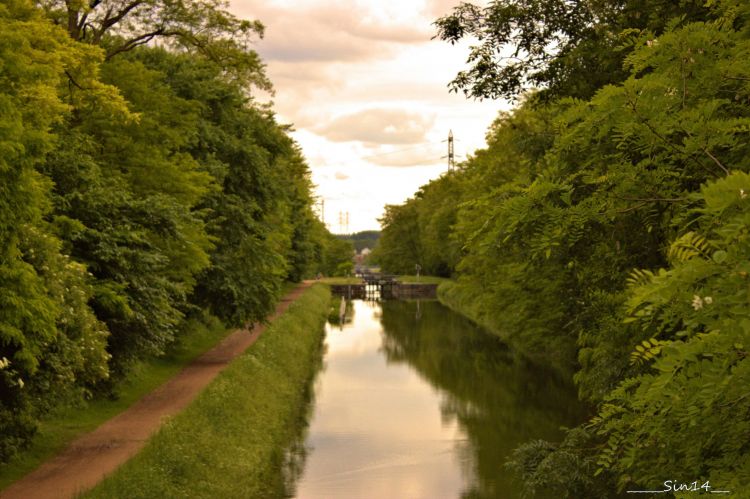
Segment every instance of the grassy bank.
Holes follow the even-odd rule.
[[[273,322],[249,351],[234,361],[187,409],[166,423],[139,454],[84,497],[118,498],[189,497],[277,497],[283,495],[283,477],[279,471],[288,458],[285,451],[299,436],[300,420],[310,395],[310,379],[319,366],[324,323],[330,302],[330,293],[327,286],[316,285],[311,288],[279,318]]]
[[[523,331],[508,331],[502,329],[502,319],[482,308],[481,300],[464,291],[455,281],[443,280],[438,287],[438,298],[440,302],[449,308],[471,320],[499,337],[517,351],[532,360],[546,365],[550,365],[566,376],[572,377],[575,367],[575,344],[571,342],[565,343],[559,336],[554,339],[537,337],[523,334]]]
[[[334,285],[357,284],[364,282],[361,278],[357,277],[327,277],[320,279],[320,282],[324,284]]]
[[[93,430],[105,421],[115,416],[175,375],[191,361],[214,346],[231,332],[218,319],[208,316],[201,320],[190,320],[185,323],[178,343],[172,346],[165,356],[144,361],[136,365],[125,380],[117,387],[118,398],[114,399],[95,399],[82,406],[61,407],[39,423],[38,431],[29,448],[19,453],[7,463],[0,466],[0,491],[37,467],[43,462],[63,450],[70,441],[83,434]]]
[[[143,361],[135,365],[130,373],[116,388],[117,398],[95,399],[81,405],[61,407],[40,421],[37,433],[29,447],[15,456],[7,463],[0,465],[0,491],[41,465],[41,463],[59,453],[73,440],[79,436],[91,431],[129,407],[141,398],[174,376],[193,360],[213,347],[235,329],[227,329],[224,324],[213,316],[207,315],[200,319],[191,319],[185,322],[175,344],[171,345],[164,356]],[[289,293],[298,285],[294,283],[285,283],[282,289],[282,295]]]
[[[431,276],[426,276],[422,275],[417,277],[416,275],[401,275],[396,278],[401,282],[410,283],[440,284],[446,282],[450,282],[450,279],[441,277]]]

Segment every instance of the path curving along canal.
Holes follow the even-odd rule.
[[[584,420],[586,410],[579,403],[573,386],[554,372],[534,365],[517,355],[501,341],[435,301],[396,301],[374,302],[354,301],[342,326],[327,325],[324,365],[315,383],[315,395],[303,444],[295,446],[298,459],[291,481],[293,494],[299,498],[372,498],[395,497],[424,498],[521,498],[521,484],[504,465],[516,446],[533,439],[560,440],[562,426],[572,426]]]
[[[257,324],[251,329],[240,329],[233,332],[211,349],[194,360],[174,377],[121,413],[104,423],[92,432],[82,435],[69,444],[67,448],[24,477],[0,492],[0,499],[63,499],[77,497],[83,492],[93,487],[143,448],[148,440],[159,428],[167,417],[173,416],[188,406],[217,375],[256,341],[266,328],[266,324]],[[279,316],[311,285],[313,281],[305,281],[290,292],[278,303],[274,312],[266,320],[271,321]]]

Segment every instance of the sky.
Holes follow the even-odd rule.
[[[240,18],[260,20],[266,26],[265,37],[254,46],[267,65],[266,69],[276,91],[273,96],[255,96],[260,101],[272,100],[278,121],[293,126],[292,136],[300,145],[310,167],[317,196],[322,199],[324,220],[332,232],[341,233],[377,229],[386,204],[400,204],[413,195],[417,188],[447,171],[447,135],[452,129],[455,139],[454,148],[457,163],[484,145],[486,130],[500,110],[511,107],[503,101],[474,101],[448,91],[447,85],[465,65],[469,45],[453,45],[431,38],[435,35],[434,20],[448,13],[459,0],[230,0],[230,10]],[[349,212],[349,225],[344,223]]]

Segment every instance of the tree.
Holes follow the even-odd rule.
[[[107,105],[102,98],[100,106],[111,109],[121,104],[112,89],[95,80],[96,67],[101,55],[98,49],[73,43],[63,31],[51,26],[31,4],[24,0],[13,0],[0,5],[0,104],[3,110],[0,122],[0,303],[0,462],[22,447],[34,431],[37,417],[73,391],[78,392],[107,377],[106,330],[89,309],[87,302],[92,293],[85,267],[69,260],[45,217],[50,212],[49,181],[35,170],[58,142],[51,128],[71,110],[62,97],[67,72],[76,71],[90,90],[89,99],[96,101],[104,94],[115,99]]]
[[[495,0],[483,8],[463,1],[452,13],[437,20],[438,38],[454,43],[465,38],[473,38],[480,42],[472,47],[467,62],[472,67],[468,70],[460,72],[450,85],[452,91],[463,91],[468,98],[505,98],[513,100],[530,88],[546,89],[541,96],[548,98],[566,96],[587,98],[604,85],[621,81],[628,76],[621,64],[634,46],[633,39],[636,35],[653,37],[661,34],[673,18],[688,22],[706,19],[711,11],[699,0],[674,2],[658,0]]]
[[[520,448],[514,460],[529,485],[569,496],[628,488],[651,488],[673,475],[693,475],[744,493],[750,486],[744,441],[738,434],[746,432],[744,394],[733,387],[745,385],[743,324],[747,321],[745,270],[744,242],[747,224],[744,204],[748,176],[748,64],[748,6],[726,3],[716,7],[712,22],[672,23],[659,37],[641,37],[624,60],[627,80],[601,88],[588,100],[559,99],[544,103],[531,99],[494,128],[490,146],[506,144],[489,159],[484,152],[466,164],[473,196],[462,204],[455,231],[466,242],[457,291],[480,302],[482,317],[524,351],[547,350],[557,337],[577,342],[579,369],[575,377],[581,396],[598,405],[599,414],[589,424],[570,430],[563,443],[533,442]],[[562,482],[551,477],[550,470],[566,469],[573,479]],[[530,122],[548,138],[540,141],[528,133]],[[514,143],[541,146],[520,150]]]
[[[415,265],[424,263],[420,239],[420,229],[418,221],[418,197],[406,201],[403,205],[386,205],[383,217],[379,219],[382,228],[378,246],[374,249],[372,258],[384,271],[402,274],[412,274]]]
[[[0,5],[0,109],[0,339],[0,462],[27,443],[39,418],[61,401],[78,403],[91,396],[116,395],[117,384],[135,362],[164,352],[185,329],[186,319],[216,314],[230,326],[261,321],[272,308],[285,279],[300,279],[337,260],[324,252],[330,235],[313,216],[310,174],[301,153],[268,106],[257,106],[248,94],[250,84],[269,88],[259,58],[248,46],[251,35],[260,33],[260,24],[236,20],[219,1],[44,2],[45,12],[24,0],[13,0]],[[142,46],[159,37],[162,48]]]
[[[65,27],[72,40],[104,46],[107,60],[115,56],[158,39],[177,49],[183,49],[195,52],[221,65],[227,72],[236,76],[245,84],[253,84],[265,89],[271,89],[270,83],[263,73],[263,66],[257,54],[250,47],[255,37],[263,36],[263,25],[258,21],[250,21],[238,19],[227,11],[227,3],[221,0],[81,0],[74,1],[52,0],[36,0],[55,24]]]
[[[708,183],[701,189],[695,229],[684,233],[673,242],[669,250],[670,267],[656,272],[637,270],[633,272],[627,304],[628,320],[638,324],[647,339],[633,345],[630,356],[631,363],[647,367],[637,376],[625,379],[608,395],[590,426],[607,441],[598,452],[598,467],[616,472],[619,485],[662,483],[665,477],[688,474],[703,483],[710,480],[716,487],[741,493],[750,489],[750,465],[747,435],[750,409],[747,390],[750,374],[747,346],[750,335],[750,313],[748,309],[748,277],[750,257],[747,229],[750,225],[750,204],[745,193],[750,189],[750,176],[745,172],[734,172],[728,176]]]

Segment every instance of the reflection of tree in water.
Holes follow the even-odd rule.
[[[273,467],[280,472],[274,474],[273,480],[277,482],[275,488],[278,492],[277,497],[283,497],[287,498],[296,496],[296,486],[303,473],[308,453],[308,449],[305,444],[308,436],[309,428],[315,405],[315,383],[325,368],[323,360],[324,356],[325,344],[322,338],[319,348],[322,354],[317,356],[318,360],[317,364],[313,369],[310,377],[304,385],[304,409],[298,413],[295,421],[288,426],[289,431],[287,445],[279,450],[278,459],[281,465]]]
[[[345,313],[342,320],[340,309],[341,298],[333,296],[331,300],[331,304],[329,308],[328,319],[329,324],[342,327],[353,322],[355,314],[352,300],[345,301]]]
[[[579,403],[573,386],[554,372],[532,364],[512,351],[495,336],[480,330],[467,320],[436,302],[419,303],[421,317],[417,317],[416,302],[382,302],[383,311],[381,321],[385,333],[382,347],[389,362],[407,362],[427,381],[442,392],[441,412],[444,422],[456,420],[469,439],[459,452],[467,466],[471,467],[476,480],[471,489],[465,492],[464,497],[520,497],[519,484],[514,484],[504,465],[515,447],[529,440],[539,438],[556,441],[561,438],[560,426],[572,426],[582,421],[586,411]]]

